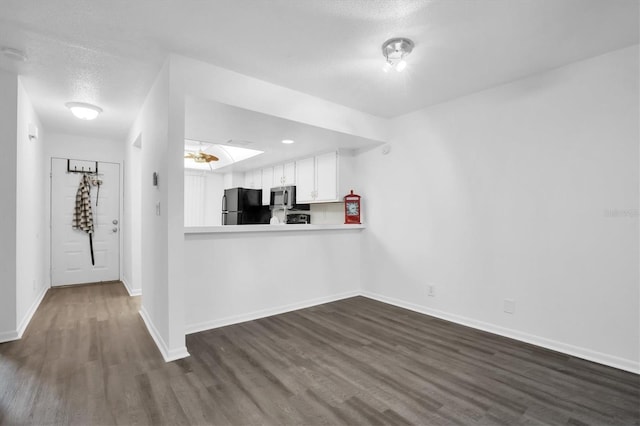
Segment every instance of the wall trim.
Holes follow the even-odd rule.
[[[7,332],[0,332],[0,343],[3,343],[17,340],[21,339],[17,331],[9,331]]]
[[[203,331],[240,323],[302,309],[336,301],[361,295],[361,291],[355,290],[347,292],[332,295],[318,298],[310,299],[273,308],[269,308],[238,315],[230,316],[219,319],[188,325],[186,328],[186,334],[191,334]]]
[[[18,339],[22,338],[23,335],[37,310],[50,287],[43,287],[40,293],[34,301],[27,312],[20,324],[17,331]]]
[[[168,349],[164,341],[151,320],[144,306],[143,306],[139,312],[150,334],[163,357],[165,362],[169,362],[188,357],[190,356],[187,350],[186,346],[174,349]]]
[[[568,344],[538,336],[484,322],[434,309],[367,291],[363,291],[361,295],[368,298],[409,310],[473,328],[545,348],[583,359],[637,374],[640,374],[640,362],[619,357]]]
[[[132,288],[128,283],[124,277],[119,280],[122,282],[126,289],[129,295],[129,296],[133,297],[136,296],[141,296],[142,292],[141,289],[132,289]]]
[[[13,331],[3,332],[0,333],[0,343],[4,343],[21,339],[28,326],[41,303],[44,297],[49,289],[49,287],[43,287],[41,291],[28,310],[21,322],[17,330]]]

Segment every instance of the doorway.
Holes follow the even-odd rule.
[[[56,286],[113,281],[120,280],[120,196],[121,192],[120,173],[120,165],[117,163],[51,158],[51,285]],[[82,170],[95,172],[97,167],[97,173],[86,174],[92,183],[90,193],[94,229],[93,236],[93,265],[89,237],[86,232],[72,228],[73,217],[78,187],[83,177]]]

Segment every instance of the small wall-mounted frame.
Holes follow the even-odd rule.
[[[153,178],[152,180],[153,186],[158,186],[158,174],[157,172],[153,172]]]

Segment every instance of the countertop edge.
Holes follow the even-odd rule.
[[[280,232],[303,231],[345,230],[361,230],[366,228],[364,224],[356,225],[348,225],[344,224],[330,225],[297,224],[293,225],[239,225],[221,226],[199,227],[184,227],[184,235],[197,234],[236,233],[259,232]]]

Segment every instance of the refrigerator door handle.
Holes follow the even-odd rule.
[[[226,207],[226,195],[223,195],[222,200],[222,211],[226,211],[227,210]]]

